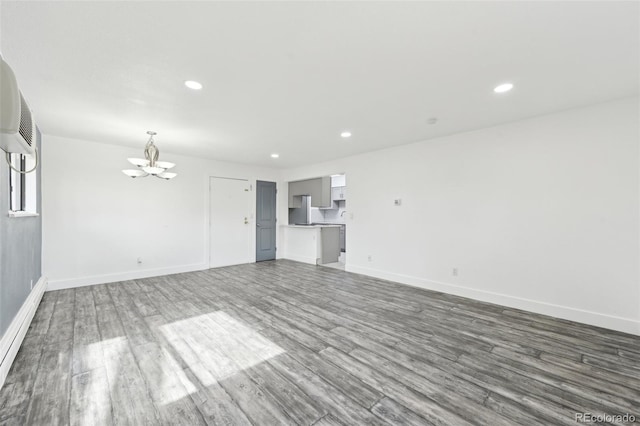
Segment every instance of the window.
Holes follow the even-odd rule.
[[[8,154],[7,160],[10,160],[11,167],[9,169],[10,198],[9,202],[10,216],[20,216],[37,213],[37,170],[33,170],[36,165],[36,157],[17,153]]]

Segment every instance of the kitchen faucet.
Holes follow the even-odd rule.
[[[345,210],[343,210],[340,215],[340,217],[343,217],[344,215],[347,211]]]

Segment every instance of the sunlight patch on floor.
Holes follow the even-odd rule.
[[[74,364],[80,360],[79,365],[74,365],[75,369],[84,367],[86,376],[85,383],[77,390],[82,396],[82,405],[75,413],[81,417],[76,419],[78,424],[103,424],[111,418],[111,390],[121,378],[121,367],[123,355],[128,349],[127,339],[123,337],[117,337],[77,348],[73,351],[82,350],[80,356],[74,356]]]
[[[145,378],[149,387],[149,391],[153,400],[161,405],[169,404],[179,400],[197,391],[196,387],[187,377],[184,371],[177,360],[172,355],[168,349],[161,347],[152,342],[149,346],[150,351],[144,354],[140,357],[141,369],[145,374]],[[143,345],[142,350],[146,349]]]
[[[222,310],[212,313],[206,314],[160,326],[160,330],[176,351],[202,384],[208,386],[233,375],[238,372],[256,365],[285,352],[284,350],[249,327],[236,320]]]
[[[119,337],[98,342],[74,347],[73,368],[76,373],[73,386],[82,409],[77,410],[81,415],[82,424],[91,424],[91,420],[108,418],[111,414],[111,394],[123,395],[123,399],[115,402],[121,404],[132,404],[135,399],[131,393],[146,390],[153,401],[160,406],[174,403],[198,391],[199,386],[193,377],[188,378],[184,368],[188,366],[202,386],[210,386],[239,372],[285,352],[284,350],[249,327],[221,310],[159,326],[159,330],[169,344],[151,341],[131,347],[126,337]]]

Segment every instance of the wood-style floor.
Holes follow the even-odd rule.
[[[0,423],[22,425],[89,424],[262,425],[297,424],[301,425],[472,424],[494,425],[575,424],[575,413],[640,415],[640,338],[633,336],[410,287],[327,268],[281,260],[46,293],[0,395]]]

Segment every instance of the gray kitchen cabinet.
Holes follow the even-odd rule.
[[[340,251],[342,252],[346,252],[346,226],[347,225],[343,224],[340,227],[339,235],[340,243]]]
[[[331,197],[331,179],[330,175],[325,177],[319,178],[316,179],[315,188],[316,191],[315,194],[316,199],[314,203],[314,197],[312,194],[311,203],[311,207],[327,207],[331,206],[332,202]]]
[[[321,227],[321,250],[322,250],[320,263],[322,264],[338,262],[340,251],[340,230],[341,228],[333,226],[331,227]]]
[[[307,194],[303,194],[304,190],[302,185],[300,185],[300,182],[289,182],[289,189],[288,193],[289,199],[288,208],[298,208],[302,207],[302,196]]]
[[[301,207],[301,196],[306,195],[311,197],[311,207],[330,207],[332,203],[331,196],[331,178],[327,176],[318,178],[303,180],[304,181],[289,182],[289,208],[296,208]]]
[[[289,196],[289,208],[301,208],[302,206],[302,196]]]

